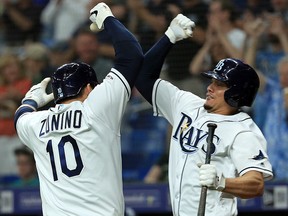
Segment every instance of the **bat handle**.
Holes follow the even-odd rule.
[[[205,164],[210,164],[211,154],[211,146],[213,143],[213,138],[215,130],[217,126],[217,125],[213,123],[210,123],[206,126],[208,126],[208,130],[207,147],[206,156],[205,160]],[[207,191],[208,187],[206,186],[202,186],[201,191],[200,197],[198,211],[198,215],[196,216],[204,216],[205,214],[206,199],[207,195]]]
[[[205,214],[206,201],[207,191],[208,187],[206,186],[202,186],[201,191],[200,199],[199,204],[198,212],[197,216],[204,216]]]

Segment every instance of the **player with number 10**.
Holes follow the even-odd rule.
[[[15,125],[20,139],[34,151],[37,169],[39,176],[43,215],[48,216],[86,215],[93,216],[124,216],[124,203],[122,187],[122,174],[120,136],[120,123],[133,86],[143,59],[142,49],[133,35],[115,18],[106,4],[100,2],[91,11],[90,19],[93,23],[91,30],[103,30],[111,37],[116,52],[115,64],[102,83],[98,83],[95,72],[89,65],[79,62],[66,64],[58,68],[52,77],[52,84],[53,94],[46,95],[45,89],[51,78],[46,78],[40,83],[32,87],[23,100],[15,115]],[[53,99],[53,95],[56,106],[44,111],[36,111],[43,106]]]

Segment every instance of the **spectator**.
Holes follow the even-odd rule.
[[[280,181],[288,181],[288,172],[287,174],[288,166],[287,162],[288,158],[288,117],[288,57],[284,56],[278,61],[277,66],[277,70],[279,77],[279,82],[270,79],[262,76],[262,94],[268,95],[266,104],[269,104],[269,109],[267,109],[267,114],[265,119],[265,123],[263,127],[263,132],[267,140],[268,146],[268,150],[269,157],[273,167],[275,167],[275,180]]]
[[[18,171],[19,179],[18,179],[10,184],[11,187],[38,187],[39,185],[39,181],[36,168],[36,165],[33,153],[28,147],[24,146],[19,148],[15,149],[14,153],[16,158],[17,167]]]
[[[206,34],[206,40],[204,44],[192,60],[189,69],[191,74],[198,74],[204,71],[211,70],[214,65],[216,65],[219,60],[229,57],[236,58],[242,58],[243,54],[244,44],[246,35],[244,31],[236,27],[235,22],[237,14],[235,10],[235,6],[228,0],[212,0],[209,6],[208,24],[208,28]]]
[[[3,23],[4,31],[4,39],[8,46],[21,46],[27,42],[34,41],[38,41],[41,29],[40,21],[41,7],[37,6],[33,4],[32,0],[17,0],[19,1],[4,0],[4,12],[1,18]]]
[[[169,23],[172,19],[180,10],[179,6],[179,1],[167,0],[160,0],[156,1],[154,0],[150,0],[146,1],[146,5],[142,0],[127,0],[128,7],[131,11],[130,24],[130,29],[138,36],[139,40],[144,52],[146,52],[162,34],[167,27]]]
[[[91,32],[89,28],[85,27],[79,29],[76,33],[74,37],[75,59],[75,61],[80,61],[88,64],[91,65],[97,74],[98,81],[102,82],[102,81],[110,70],[113,64],[113,62],[111,59],[103,57],[100,52],[100,44],[98,40],[97,34]]]
[[[153,183],[168,182],[168,165],[169,153],[167,152],[165,152],[160,158],[149,170],[144,179],[144,183],[153,184]]]
[[[88,11],[86,7],[89,1],[90,0],[50,0],[44,9],[41,15],[41,21],[44,27],[44,31],[42,37],[43,42],[50,45],[56,42],[68,41],[75,31],[79,28],[81,24],[85,23],[87,19]]]
[[[0,136],[12,136],[16,134],[13,121],[14,115],[15,112],[26,92],[30,89],[31,85],[31,81],[24,76],[23,69],[20,61],[17,56],[8,54],[7,54],[0,57],[0,73],[1,77],[0,90]]]
[[[74,52],[73,48],[70,44],[69,42],[57,42],[59,43],[55,43],[49,47],[49,58],[50,66],[55,70],[63,64],[71,62],[71,60],[74,56]]]
[[[278,14],[283,17],[283,20],[284,18],[285,22],[288,22],[288,1],[286,0],[270,0],[271,5],[273,9],[271,10],[275,13]]]
[[[37,42],[39,43],[33,43],[29,44],[24,47],[23,61],[24,65],[24,69],[27,77],[32,81],[32,85],[34,85],[40,82],[46,77],[51,76],[52,72],[51,70],[52,70],[49,65],[49,52],[48,48],[41,43]]]
[[[288,53],[288,36],[286,30],[286,24],[281,16],[269,14],[263,19],[259,18],[249,22],[244,25],[246,31],[249,36],[247,42],[247,48],[245,52],[245,61],[259,70],[267,78],[279,83],[279,75],[277,72],[277,62],[284,56]],[[257,123],[261,130],[263,130],[264,123],[268,109],[267,103],[270,99],[269,98],[269,94],[267,94],[262,91],[260,91],[256,98],[255,102],[252,108],[253,116],[256,123]]]
[[[247,44],[247,48],[249,53],[253,48],[255,53],[251,56],[248,55],[246,59],[247,61],[251,61],[264,75],[274,80],[278,80],[277,67],[277,63],[288,51],[287,28],[287,24],[284,19],[284,17],[279,14],[272,13],[268,13],[261,19],[257,19],[249,22],[244,26],[246,31],[249,35],[249,44]],[[261,31],[255,31],[255,28],[257,28]]]
[[[238,14],[236,10],[235,5],[230,2],[232,1],[226,0],[212,0],[209,6],[208,28],[210,32],[221,44],[229,57],[236,58],[243,58],[244,41],[246,36],[245,32],[235,26],[235,22],[237,18]]]

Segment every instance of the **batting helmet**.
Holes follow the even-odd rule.
[[[251,106],[256,96],[260,83],[259,78],[255,70],[250,66],[237,59],[230,58],[226,58],[219,61],[215,67],[213,71],[202,72],[202,75],[209,78],[213,78],[220,81],[225,83],[228,87],[224,94],[224,99],[230,106],[238,108],[242,106]]]
[[[95,87],[98,83],[97,77],[95,72],[93,68],[87,64],[80,62],[78,63],[73,63],[65,64],[57,69],[54,73],[52,77],[52,88],[54,96],[54,100],[56,104],[61,102],[62,100],[76,96],[81,92],[82,88],[88,84],[88,83],[92,85],[92,87]]]

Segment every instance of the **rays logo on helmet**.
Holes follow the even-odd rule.
[[[220,60],[222,61],[219,61],[214,70],[221,71],[223,66],[224,66],[224,60]]]

